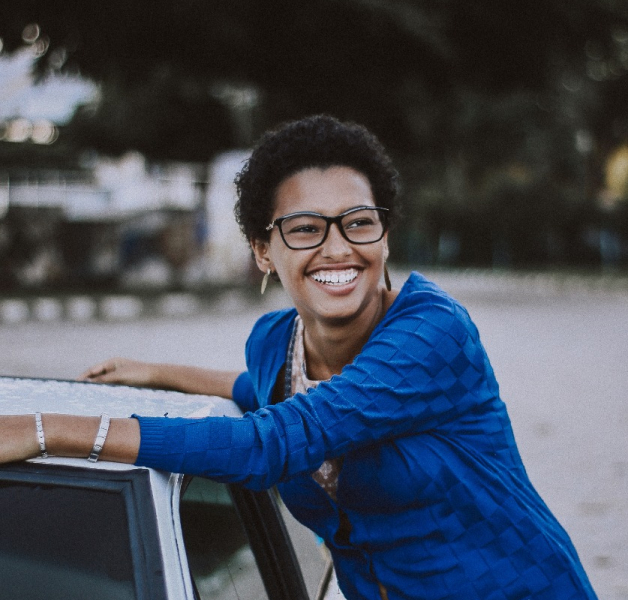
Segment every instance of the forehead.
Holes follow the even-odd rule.
[[[375,202],[368,178],[362,173],[350,167],[335,166],[327,168],[309,168],[298,172],[282,181],[276,189],[274,197],[274,211],[273,218],[290,213],[302,211],[313,211],[326,215],[333,216],[356,206],[374,206]]]

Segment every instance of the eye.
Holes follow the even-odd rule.
[[[309,216],[296,216],[285,221],[282,228],[285,235],[319,235],[324,231],[326,222],[308,215]]]
[[[289,228],[286,233],[291,234],[295,234],[302,233],[300,234],[316,233],[320,233],[320,228],[314,225],[310,224],[303,224],[301,225],[296,225]]]
[[[344,223],[344,229],[352,229],[364,227],[372,227],[375,223],[374,219],[370,217],[363,216],[359,216],[352,219],[348,222]]]

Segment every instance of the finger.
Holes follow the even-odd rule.
[[[77,377],[77,380],[89,380],[105,372],[104,366],[96,366],[92,367]]]
[[[116,370],[116,361],[107,361],[104,363],[99,364],[92,367],[80,375],[77,379],[80,380],[93,380],[98,377],[105,375]]]
[[[117,372],[113,370],[113,372],[110,371],[105,373],[102,372],[89,377],[84,379],[83,381],[94,383],[119,383],[121,380]]]
[[[112,382],[110,377],[105,374],[101,374],[103,375],[98,375],[85,379],[85,381],[93,383],[108,383]]]

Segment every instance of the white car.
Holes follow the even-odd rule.
[[[312,533],[293,520],[274,491],[256,492],[206,479],[102,461],[93,464],[84,459],[49,457],[0,467],[0,599],[95,600],[196,600],[308,600],[341,598],[326,550]],[[163,391],[65,381],[0,377],[0,414],[46,412],[97,415],[104,411],[112,417],[128,417],[133,413],[154,416],[241,415],[235,403],[220,398]]]

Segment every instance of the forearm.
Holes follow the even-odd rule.
[[[118,357],[109,359],[90,368],[77,378],[80,380],[98,383],[120,384],[133,386],[175,390],[190,393],[220,396],[232,400],[232,389],[239,372],[207,369],[174,364],[156,363],[150,363]]]
[[[166,364],[155,364],[154,387],[179,391],[196,394],[215,395],[232,400],[232,390],[236,379],[239,375],[240,371],[227,371],[207,369],[180,365]]]
[[[41,415],[46,449],[50,455],[69,457],[87,458],[92,450],[99,429],[100,417],[83,417],[50,413]],[[0,462],[10,462],[24,460],[39,456],[40,452],[34,415],[0,416]],[[140,436],[139,426],[135,418],[111,419],[108,435],[100,455],[101,459],[133,464],[139,452]]]

